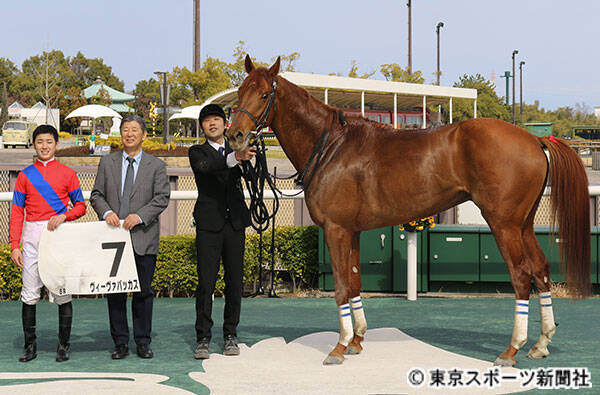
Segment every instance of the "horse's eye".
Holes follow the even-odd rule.
[[[266,100],[268,97],[268,93],[264,93],[261,97],[262,100]]]

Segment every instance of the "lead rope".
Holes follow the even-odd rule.
[[[250,198],[250,207],[249,209],[252,221],[251,225],[259,233],[268,229],[269,223],[275,216],[279,208],[279,199],[277,194],[278,190],[273,179],[269,173],[267,165],[265,144],[261,135],[252,143],[256,148],[255,162],[254,166],[250,161],[242,161],[243,176]],[[264,201],[264,194],[265,182],[274,194],[274,202],[271,215],[269,214],[268,209]]]

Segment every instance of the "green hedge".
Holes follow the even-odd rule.
[[[153,285],[157,297],[193,297],[197,285],[195,240],[193,234],[184,236],[166,236],[161,238]],[[275,258],[277,266],[286,270],[292,282],[294,291],[303,287],[311,287],[315,285],[318,273],[317,251],[318,247],[318,231],[316,226],[308,227],[278,227],[275,236]],[[20,271],[11,261],[9,245],[0,245],[0,297],[4,300],[19,300],[20,290],[22,285]],[[246,245],[244,261],[244,289],[256,289],[258,276],[259,238],[257,234],[246,235]],[[263,233],[263,269],[270,261],[271,231]],[[223,270],[221,266],[218,276],[215,293],[220,296],[224,289]]]

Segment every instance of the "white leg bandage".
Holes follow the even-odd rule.
[[[543,292],[545,293],[540,293],[539,298],[541,322],[541,329],[542,335],[549,331],[555,328],[555,324],[552,305],[551,292]]]
[[[352,313],[354,318],[355,334],[359,336],[363,336],[366,332],[367,328],[367,324],[365,315],[360,295],[353,298],[351,300]]]
[[[529,309],[529,300],[516,300],[515,307],[515,312],[513,333],[511,341],[511,346],[518,350],[527,342],[528,311]]]
[[[536,346],[541,349],[545,349],[550,341],[556,330],[553,312],[551,294],[550,292],[539,293],[539,298],[541,322],[541,335],[539,340]]]
[[[340,335],[339,342],[342,346],[347,346],[353,337],[353,329],[350,308],[350,304],[346,304],[339,306]]]

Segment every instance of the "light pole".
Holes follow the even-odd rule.
[[[517,53],[518,55],[518,50],[513,50],[512,55],[512,91],[513,95],[512,100],[512,123],[515,124],[516,122],[516,118],[515,97],[515,57]]]
[[[162,90],[159,85],[159,90],[161,94],[161,99],[163,107],[164,128],[163,133],[163,144],[168,142],[169,129],[167,109],[169,98],[169,91],[167,83],[167,72],[158,71],[153,73],[159,77],[159,82],[161,74],[163,78]]]
[[[195,72],[200,69],[200,0],[194,0],[194,56],[193,71]]]
[[[444,26],[444,22],[439,22],[436,27],[437,39],[437,84],[439,87],[440,83],[440,78],[441,74],[440,67],[440,28]]]
[[[519,65],[520,73],[520,123],[522,123],[523,103],[523,93],[522,68],[525,63],[524,61],[520,61]]]
[[[411,7],[411,0],[407,0],[408,14],[408,62],[407,71],[409,75],[409,77],[412,73],[412,28]]]

